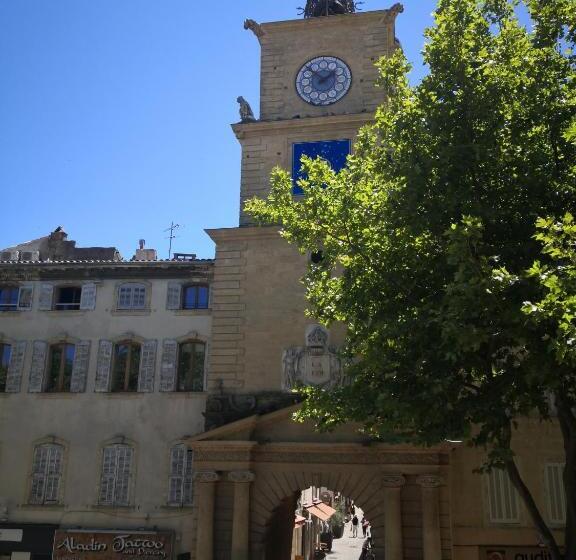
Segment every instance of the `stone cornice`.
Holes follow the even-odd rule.
[[[276,226],[240,226],[242,227],[232,228],[207,229],[205,231],[215,243],[221,242],[253,239],[274,238],[279,238],[280,227]]]
[[[277,120],[271,121],[256,121],[248,123],[237,123],[231,125],[236,137],[240,140],[246,137],[257,136],[264,134],[283,134],[295,131],[305,133],[309,130],[320,131],[326,130],[330,131],[337,127],[349,127],[356,130],[374,119],[374,113],[354,113],[352,114],[320,116]]]

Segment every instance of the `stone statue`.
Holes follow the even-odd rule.
[[[285,391],[290,391],[299,386],[313,386],[329,389],[343,384],[344,378],[341,361],[335,350],[328,346],[328,332],[322,325],[311,325],[306,329],[306,347],[292,347],[285,350],[282,357],[283,373],[283,380],[282,384]]]
[[[256,120],[253,112],[248,102],[241,96],[236,99],[240,106],[239,109],[241,121],[242,123],[251,122],[255,122]]]
[[[260,40],[264,35],[265,34],[263,29],[262,26],[252,19],[246,19],[244,23],[244,29],[249,30],[251,30],[258,39],[260,42]]]

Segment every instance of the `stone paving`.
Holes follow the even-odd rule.
[[[352,527],[351,522],[346,524],[343,537],[339,539],[335,539],[333,542],[332,552],[327,553],[326,560],[358,560],[360,556],[362,547],[364,540],[362,536],[362,530],[360,525],[358,531],[359,537],[355,538],[352,537]],[[362,518],[362,511],[357,508],[356,510],[360,521]]]

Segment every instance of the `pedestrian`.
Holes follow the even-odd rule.
[[[358,518],[355,513],[352,519],[352,536],[353,538],[357,538],[358,536],[358,528],[359,522]]]
[[[362,525],[363,537],[366,538],[367,536],[367,532],[369,524],[368,520],[363,515],[362,521]]]
[[[350,513],[353,515],[355,515],[355,507],[353,503],[352,503],[350,507]]]
[[[367,558],[368,552],[372,547],[372,541],[371,537],[368,537],[364,542],[362,547],[361,556],[360,554],[359,560],[364,560]]]

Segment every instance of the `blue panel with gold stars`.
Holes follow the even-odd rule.
[[[298,195],[303,193],[302,189],[297,185],[297,180],[306,177],[301,168],[301,159],[303,155],[307,156],[313,159],[320,157],[327,161],[336,173],[346,166],[346,159],[351,150],[351,143],[349,139],[344,139],[340,140],[336,140],[294,143],[293,148],[292,174],[293,182],[293,194]]]

